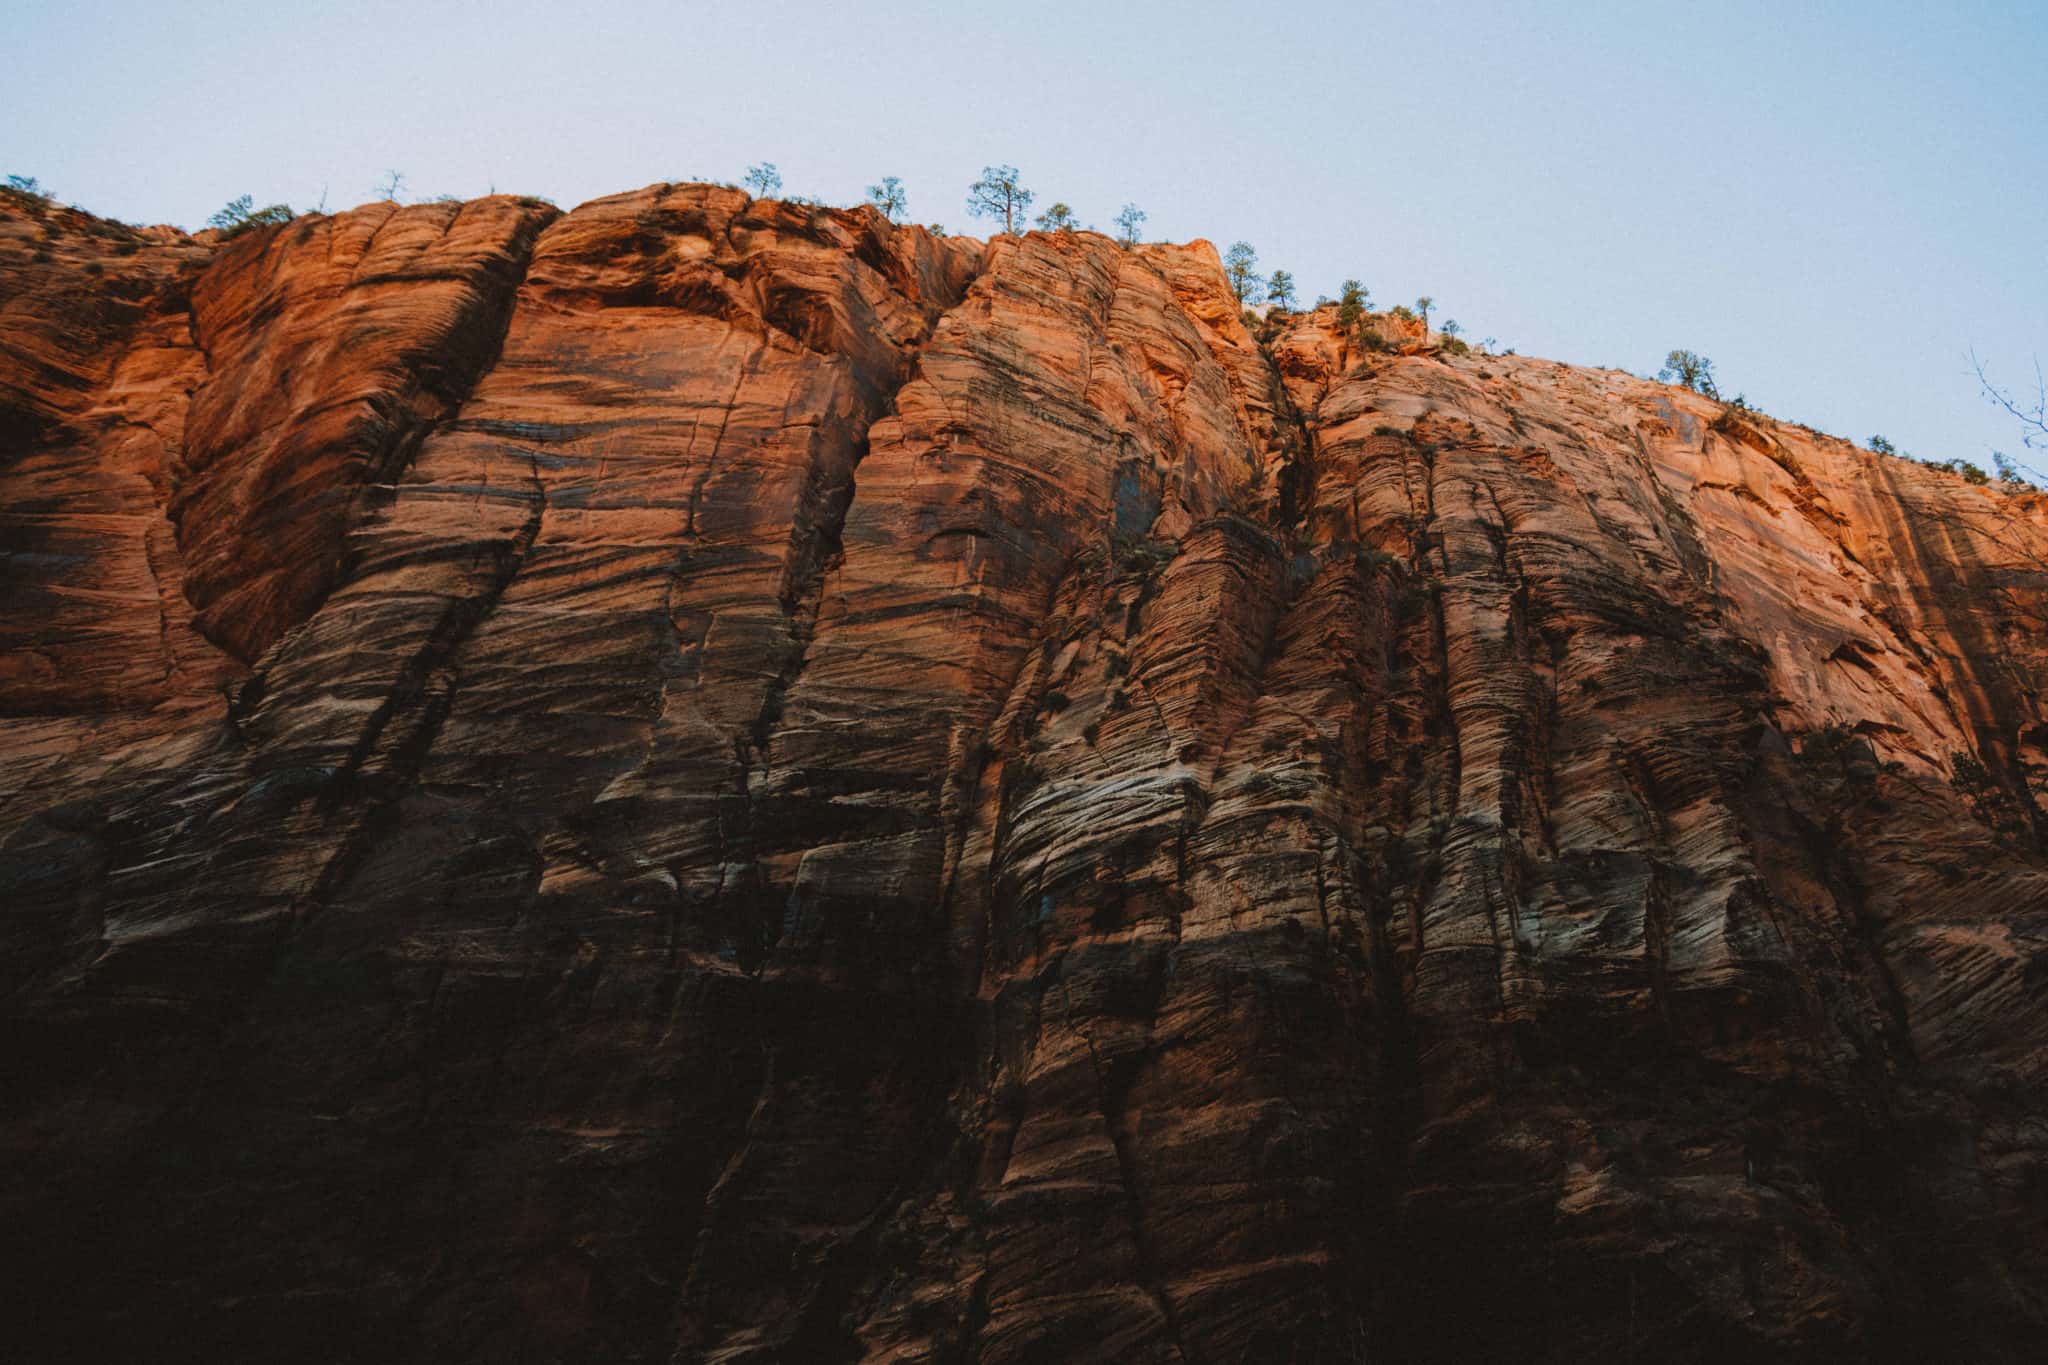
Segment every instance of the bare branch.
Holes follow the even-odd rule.
[[[2018,398],[1992,381],[1982,361],[1972,349],[1969,354],[1974,372],[1986,397],[1996,406],[2021,423],[2023,445],[2035,449],[2048,448],[2048,375],[2044,375],[2039,355],[2034,358],[2037,387],[2032,408],[2025,406],[2023,398]]]

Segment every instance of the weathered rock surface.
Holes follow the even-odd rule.
[[[1388,317],[1389,350],[1359,351],[1328,309],[1244,325],[1207,243],[1125,249],[1091,233],[969,240],[706,186],[659,186],[561,212],[529,200],[361,209],[212,243],[10,202],[0,216],[0,965],[6,988],[0,1234],[21,1359],[760,1361],[2037,1359],[2048,1337],[2048,716],[2048,498],[1997,491],[1633,377],[1516,357],[1446,356]]]

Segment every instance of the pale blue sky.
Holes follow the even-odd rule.
[[[1150,237],[1248,239],[1314,296],[1357,274],[1383,303],[1434,294],[1440,313],[1529,354],[1650,372],[1673,345],[1713,357],[1725,385],[1776,415],[1860,439],[1880,431],[1914,454],[1987,460],[1992,446],[2021,454],[2015,426],[1982,403],[1966,365],[1970,345],[2016,380],[2048,346],[2048,0],[1427,3],[1186,4],[1027,0],[1002,10],[959,4],[740,3],[296,3],[0,0],[10,71],[0,86],[0,170],[38,176],[62,199],[126,220],[196,225],[234,194],[335,208],[362,202],[387,166],[405,171],[415,196],[515,191],[572,203],[665,178],[737,178],[750,160],[778,162],[789,193],[848,203],[884,173],[903,177],[916,218],[982,233],[964,214],[964,189],[986,162],[1016,163],[1031,186],[1104,228],[1125,199],[1148,209]]]

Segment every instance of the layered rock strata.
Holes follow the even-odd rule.
[[[1444,350],[1399,317],[1348,331],[1329,307],[1246,325],[1208,245],[1124,247],[1089,232],[972,240],[708,186],[658,186],[560,212],[538,200],[366,208],[219,239],[132,230],[21,200],[0,207],[0,963],[7,991],[0,1242],[33,1358],[770,1361],[2035,1359],[2048,1333],[2048,874],[2039,796],[2048,779],[2048,498],[1997,490],[1622,373]]]

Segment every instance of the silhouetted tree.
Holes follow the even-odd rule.
[[[1429,313],[1435,302],[1432,296],[1421,296],[1416,300],[1415,310],[1420,317],[1425,338],[1429,330],[1428,323]]]
[[[1262,278],[1256,270],[1256,250],[1248,243],[1241,240],[1232,244],[1224,258],[1226,277],[1237,301],[1242,305],[1258,288]]]
[[[1043,230],[1059,232],[1073,231],[1077,223],[1074,213],[1067,204],[1057,201],[1036,219],[1036,225]]]
[[[981,177],[970,186],[967,208],[971,216],[1001,219],[1004,233],[1015,233],[1020,218],[1026,213],[1036,195],[1022,186],[1017,168],[1005,165],[984,167]]]
[[[1897,448],[1884,435],[1873,435],[1869,439],[1867,444],[1873,452],[1884,455],[1898,455]]]
[[[1710,359],[1688,350],[1674,349],[1668,353],[1657,377],[1662,382],[1675,383],[1705,396],[1718,399],[1720,395]]]
[[[1984,365],[1972,350],[1971,361],[1985,396],[2021,424],[2023,445],[2030,449],[2048,449],[2048,381],[2037,357],[2035,362],[2036,391],[2031,399],[2016,395],[1991,381]]]
[[[764,163],[750,164],[743,177],[743,183],[756,198],[765,198],[779,196],[784,185],[775,163]]]
[[[1293,278],[1290,273],[1284,270],[1276,270],[1269,276],[1267,297],[1269,301],[1283,309],[1292,310],[1295,300],[1295,288]]]
[[[207,227],[218,229],[229,229],[240,225],[246,221],[253,208],[253,196],[243,195],[230,201],[207,220]]]
[[[1115,220],[1118,230],[1119,239],[1126,245],[1134,245],[1139,241],[1139,229],[1148,216],[1133,203],[1126,203],[1118,213]]]
[[[907,196],[898,177],[888,176],[883,178],[879,185],[871,185],[867,190],[867,196],[870,203],[892,222],[897,221],[907,208]]]
[[[400,172],[394,169],[387,171],[385,175],[373,188],[372,192],[378,200],[396,202],[406,186],[408,179]]]
[[[274,204],[260,209],[254,208],[252,196],[242,195],[231,201],[207,220],[207,227],[221,230],[231,237],[247,229],[287,222],[294,216],[288,205]]]
[[[1993,450],[1991,457],[1999,480],[2010,487],[2030,487],[2040,482],[2041,476],[2030,468],[2014,460],[2003,452]]]

